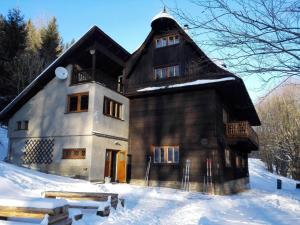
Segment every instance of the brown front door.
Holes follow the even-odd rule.
[[[104,176],[107,177],[111,177],[112,173],[111,175],[112,158],[112,151],[110,150],[106,150],[105,163],[105,171]]]
[[[126,182],[126,152],[124,151],[120,151],[118,152],[117,167],[117,180],[120,182]]]

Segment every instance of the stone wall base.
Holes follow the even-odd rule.
[[[237,193],[243,191],[244,191],[250,188],[249,181],[249,177],[244,177],[246,178],[242,178],[225,182],[226,183],[215,184],[214,183],[212,187],[205,187],[203,183],[197,182],[190,182],[190,191],[203,192],[211,194],[220,195],[227,195]],[[179,189],[181,188],[181,182],[175,181],[164,181],[150,180],[149,182],[149,186],[158,187],[165,187]],[[144,180],[135,179],[131,179],[130,184],[145,186],[147,186]]]

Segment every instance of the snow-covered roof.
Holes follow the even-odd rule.
[[[158,19],[163,18],[167,18],[171,19],[175,21],[175,19],[167,12],[165,8],[164,9],[164,10],[159,13],[152,18],[151,22],[152,22]]]
[[[220,82],[228,81],[232,80],[236,80],[235,79],[234,77],[225,77],[227,78],[211,79],[200,79],[195,81],[183,83],[166,86],[151,87],[147,87],[142,89],[137,90],[137,92],[155,91],[156,90],[169,88],[173,88],[189,86],[205,84]]]

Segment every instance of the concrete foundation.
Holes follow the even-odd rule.
[[[234,180],[233,180],[220,184],[213,184],[213,188],[208,188],[208,191],[204,191],[206,190],[203,183],[195,182],[190,182],[190,191],[202,192],[206,192],[210,194],[223,195],[228,195],[244,191],[250,188],[249,181],[249,177],[244,177],[246,178],[242,178]],[[175,181],[156,181],[153,180],[149,181],[149,186],[158,187],[165,187],[179,189],[181,188],[181,182]],[[131,181],[130,179],[130,184],[145,186],[146,186],[145,180],[141,180],[133,179]]]

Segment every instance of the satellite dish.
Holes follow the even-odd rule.
[[[67,78],[68,76],[68,70],[66,68],[62,67],[57,67],[55,70],[55,74],[58,79],[62,80]]]

